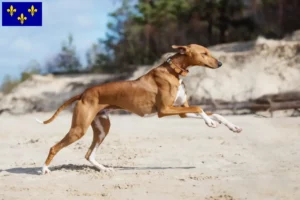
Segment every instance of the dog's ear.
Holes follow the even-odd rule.
[[[188,46],[184,46],[172,45],[172,48],[178,50],[180,54],[185,54],[189,53],[189,49]]]

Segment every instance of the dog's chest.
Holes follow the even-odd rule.
[[[179,82],[180,84],[178,87],[177,92],[173,106],[182,106],[185,102],[187,97],[185,87],[183,82],[180,78]]]

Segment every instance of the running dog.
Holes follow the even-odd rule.
[[[207,126],[215,128],[218,123],[222,123],[232,131],[238,133],[242,131],[241,128],[233,124],[218,114],[206,113],[198,106],[189,106],[184,85],[181,78],[189,73],[188,68],[194,66],[199,66],[216,69],[222,66],[222,63],[212,56],[210,52],[205,47],[196,44],[192,44],[185,46],[179,46],[173,45],[172,48],[176,49],[177,53],[169,58],[162,64],[135,80],[106,83],[86,89],[83,93],[73,97],[65,102],[55,113],[51,118],[43,122],[39,120],[36,121],[45,124],[52,122],[61,111],[67,106],[77,101],[76,105],[74,109],[71,127],[69,131],[63,139],[52,147],[50,149],[48,156],[42,169],[42,173],[46,174],[50,172],[48,167],[54,156],[63,148],[80,139],[85,133],[91,124],[94,136],[92,143],[84,157],[93,165],[100,170],[106,171],[113,170],[98,163],[95,159],[96,150],[108,134],[110,127],[110,122],[108,112],[117,109],[123,109],[136,114],[142,117],[152,114],[157,114],[158,118],[174,115],[178,115],[182,118],[196,118],[203,119]]]

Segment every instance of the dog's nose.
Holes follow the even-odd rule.
[[[222,64],[219,60],[218,62],[218,67],[221,67],[222,65]]]

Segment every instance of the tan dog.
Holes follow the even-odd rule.
[[[179,52],[171,57],[164,63],[137,79],[132,81],[112,82],[89,88],[81,94],[71,98],[63,104],[49,120],[42,122],[38,120],[41,123],[46,124],[51,122],[65,107],[78,100],[74,110],[71,128],[65,137],[59,142],[51,148],[48,156],[42,169],[43,174],[50,173],[48,167],[53,158],[60,150],[81,138],[85,133],[91,124],[94,134],[92,143],[85,157],[92,164],[100,170],[112,170],[98,163],[95,159],[95,152],[108,133],[110,128],[110,122],[107,111],[114,109],[125,109],[142,117],[151,114],[157,113],[159,118],[172,115],[178,115],[183,118],[202,118],[209,127],[217,127],[217,122],[225,124],[228,128],[234,132],[241,132],[242,129],[226,120],[224,117],[216,114],[206,114],[199,106],[189,106],[187,100],[184,86],[180,77],[187,75],[189,66],[202,66],[214,69],[221,67],[222,63],[215,59],[206,48],[195,44],[185,46],[171,46]]]

